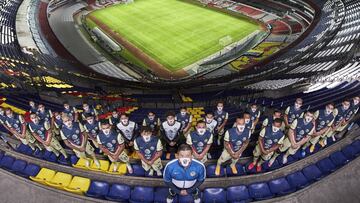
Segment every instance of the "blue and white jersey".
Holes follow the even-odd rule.
[[[228,119],[228,113],[224,111],[219,112],[219,111],[216,110],[214,113],[214,118],[217,122],[217,125],[220,126],[222,125],[224,121]]]
[[[119,122],[117,125],[116,124],[118,131],[119,129],[126,141],[132,141],[135,137],[136,132],[138,128],[137,124],[135,122],[131,121],[129,121],[127,125],[122,124],[124,123]]]
[[[179,163],[178,159],[174,159],[167,164],[164,170],[164,172],[163,177],[165,182],[170,182],[174,184],[177,188],[182,189],[186,189],[190,188],[195,185],[197,181],[204,181],[206,176],[206,170],[204,164],[199,161],[192,159],[191,163],[190,164],[187,168],[185,168]]]
[[[296,109],[295,106],[291,106],[286,109],[285,113],[288,117],[288,124],[292,124],[293,121],[297,119],[302,117],[304,112],[304,110],[300,108],[301,109]]]
[[[166,121],[162,123],[162,128],[164,132],[164,136],[170,141],[176,140],[180,134],[181,124],[180,122],[176,121],[175,122],[173,125],[169,125],[167,121]]]
[[[96,139],[98,132],[99,134],[100,128],[100,123],[98,121],[94,120],[92,124],[91,124],[87,122],[84,125],[84,127],[86,131],[91,138],[92,139]]]
[[[6,115],[3,113],[1,114],[0,115],[0,123],[5,123],[6,119]]]
[[[89,107],[89,109],[87,111],[83,110],[82,115],[82,119],[85,120],[86,120],[86,119],[85,115],[88,114],[94,117],[98,116],[97,115],[97,112],[93,107]]]
[[[181,130],[184,130],[186,126],[187,126],[189,122],[192,122],[192,117],[191,115],[187,113],[183,116],[183,115],[180,114],[182,113],[178,113],[177,115],[176,113],[175,120],[181,123]]]
[[[66,114],[73,119],[75,119],[75,116],[76,112],[77,112],[75,107],[71,107],[70,105],[69,109],[65,109],[65,107],[62,112]]]
[[[295,133],[295,139],[297,143],[305,137],[309,135],[313,134],[314,126],[313,122],[306,123],[305,120],[306,119],[296,119],[298,120],[294,121],[291,127],[291,129],[293,129]]]
[[[354,115],[358,112],[359,108],[359,104],[356,105],[352,102],[350,107],[346,114],[345,115],[345,121],[349,121],[353,116]]]
[[[47,132],[49,129],[50,124],[47,122],[43,120],[40,120],[39,123],[30,122],[28,125],[30,130],[32,133],[36,133],[42,140],[46,141],[46,140],[48,136]]]
[[[315,126],[316,126],[315,130],[318,132],[320,131],[332,123],[335,117],[334,117],[333,113],[327,114],[325,109],[318,111],[318,116],[316,120],[315,121]]]
[[[209,132],[213,134],[215,131],[216,126],[217,128],[217,122],[214,118],[211,122],[208,122],[205,118],[206,123],[206,127]]]
[[[7,116],[6,119],[5,123],[8,124],[6,125],[19,133],[22,133],[24,127],[27,127],[23,125],[25,121],[24,122],[23,117],[17,114],[13,113],[13,117],[11,117]]]
[[[345,120],[346,116],[350,109],[345,110],[343,107],[344,106],[339,106],[341,107],[336,108],[335,112],[337,112],[337,115],[335,116],[334,123],[335,126],[338,126],[343,120],[344,118]]]
[[[250,120],[253,122],[255,122],[256,119],[260,117],[260,110],[258,109],[257,108],[255,112],[254,112],[250,109],[252,108],[248,109],[248,111],[250,115]]]
[[[152,120],[147,117],[145,117],[143,121],[143,126],[147,126],[151,128],[153,130],[157,130],[155,129],[159,126],[157,125],[160,125],[160,119],[157,117],[156,117],[153,119]]]
[[[40,119],[41,120],[45,121],[46,122],[51,122],[52,114],[51,110],[44,110],[43,112],[39,111],[36,112],[38,113],[36,113]]]
[[[38,109],[35,107],[31,107],[29,111],[31,113],[37,113]]]

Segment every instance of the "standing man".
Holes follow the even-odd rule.
[[[216,142],[220,147],[221,143],[221,139],[225,132],[224,128],[228,120],[228,113],[223,110],[224,106],[224,103],[222,102],[218,102],[217,104],[217,108],[215,112],[214,113],[214,117],[217,122],[216,133]]]
[[[285,123],[285,126],[287,129],[290,128],[291,125],[293,121],[294,121],[297,119],[302,118],[304,114],[304,110],[301,108],[303,104],[303,100],[301,98],[297,98],[295,102],[294,106],[289,106],[285,111],[284,119]]]
[[[187,134],[190,129],[192,121],[192,115],[190,115],[187,111],[185,107],[181,107],[180,112],[175,116],[175,120],[181,123],[181,130],[183,134],[183,135],[187,135]]]
[[[208,131],[214,135],[215,131],[215,129],[217,126],[217,122],[214,118],[214,116],[212,112],[207,112],[204,121],[205,119],[206,125],[206,127]]]
[[[78,118],[78,112],[76,108],[71,106],[70,106],[68,102],[64,102],[63,104],[64,108],[62,112],[68,115],[68,117],[70,117],[74,122],[78,122],[79,121]]]
[[[143,167],[145,171],[149,171],[149,176],[153,176],[155,170],[158,176],[162,176],[162,171],[161,173],[162,165],[161,160],[160,158],[162,154],[163,147],[160,140],[157,136],[153,136],[153,132],[151,128],[147,126],[143,126],[141,129],[140,134],[141,136],[137,137],[134,142],[134,148],[140,158],[142,163],[142,167]]]
[[[38,109],[37,114],[41,121],[42,120],[43,120],[47,122],[51,122],[53,115],[51,110],[46,109],[44,105],[43,104],[39,104],[38,107]]]
[[[215,171],[215,175],[220,175],[221,164],[231,159],[233,161],[230,165],[233,174],[237,174],[238,172],[236,168],[236,164],[249,143],[251,134],[251,130],[248,128],[246,128],[245,122],[244,118],[237,118],[236,121],[236,127],[234,127],[226,131],[224,138],[224,148],[222,153],[220,157],[217,162],[217,165]]]
[[[138,125],[134,122],[129,120],[129,118],[128,114],[124,113],[121,113],[120,117],[120,121],[117,125],[117,128],[120,132],[124,139],[125,147],[128,151],[130,153],[132,153],[133,152],[134,140],[136,137],[138,133]]]
[[[112,113],[109,119],[109,124],[115,127],[117,126],[117,125],[120,121],[119,115],[116,109],[115,108],[112,112]]]
[[[179,144],[179,142],[181,135],[181,123],[175,120],[175,114],[172,112],[168,112],[166,117],[166,121],[161,124],[161,135],[163,140],[164,140],[166,152],[167,152],[166,157],[166,159],[170,159],[170,157],[171,153],[175,153]]]
[[[255,129],[256,127],[256,126],[259,120],[261,112],[260,111],[258,108],[259,107],[255,104],[252,104],[249,110],[249,111],[251,118],[250,118],[253,123]]]
[[[34,101],[32,100],[30,100],[29,103],[30,108],[29,112],[32,113],[37,113],[38,110]]]
[[[163,176],[165,183],[169,188],[169,194],[167,198],[167,203],[172,203],[175,196],[178,195],[184,196],[188,195],[192,195],[195,203],[201,203],[199,186],[204,182],[206,175],[206,170],[204,164],[199,161],[192,159],[192,150],[190,146],[186,144],[181,144],[178,149],[178,158],[171,161],[165,167]]]
[[[97,136],[100,130],[100,125],[99,121],[96,120],[93,114],[85,113],[85,116],[83,113],[83,117],[86,119],[85,122],[84,127],[89,136],[89,138],[92,142],[95,147],[98,148],[99,148],[97,140]]]
[[[82,120],[86,120],[86,116],[84,115],[88,114],[92,115],[97,121],[98,119],[98,113],[96,109],[92,107],[91,108],[87,102],[83,102],[82,109],[83,107],[83,111],[81,115],[82,115]]]
[[[143,119],[142,126],[147,126],[151,128],[153,132],[153,135],[157,136],[160,128],[161,122],[160,123],[160,118],[157,117],[154,112],[150,111],[147,116]]]
[[[190,133],[187,137],[186,143],[192,147],[192,152],[195,159],[204,163],[207,161],[207,154],[210,148],[213,141],[213,136],[211,132],[206,129],[206,125],[204,121],[198,121],[196,125],[195,130],[191,132]]]

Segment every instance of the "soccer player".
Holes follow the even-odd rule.
[[[301,108],[303,104],[303,100],[301,98],[297,98],[295,102],[294,106],[289,106],[285,111],[284,119],[285,123],[285,127],[288,128],[289,128],[293,121],[294,121],[299,118],[302,118],[304,114],[304,110]]]
[[[26,123],[22,115],[15,114],[10,108],[6,108],[8,109],[5,109],[6,118],[5,123],[7,127],[11,134],[21,141],[24,145],[28,145],[32,150],[36,150],[36,146],[39,150],[42,150],[42,147],[38,144],[36,140],[31,134],[28,129],[26,125]]]
[[[98,113],[96,109],[92,107],[91,108],[87,102],[83,102],[82,109],[83,107],[82,117],[83,120],[86,120],[86,116],[84,115],[88,114],[92,115],[97,121],[98,119]]]
[[[318,143],[319,139],[325,136],[326,136],[326,132],[330,129],[333,123],[334,119],[336,115],[333,113],[335,105],[332,103],[330,103],[326,105],[325,109],[319,110],[317,110],[314,114],[315,126],[315,130],[311,137],[311,139],[303,146],[303,150],[305,150],[309,145],[310,147],[309,151],[312,153],[315,149],[315,145]]]
[[[163,147],[161,142],[159,138],[155,136],[153,136],[153,132],[151,128],[147,126],[143,126],[141,129],[140,134],[141,136],[137,137],[134,142],[134,148],[140,158],[142,163],[142,167],[143,167],[145,171],[149,171],[149,176],[153,176],[154,172],[155,170],[158,176],[159,176],[163,175],[161,171],[162,167],[161,159]]]
[[[217,165],[215,171],[215,175],[220,175],[220,166],[225,162],[231,159],[232,163],[230,165],[233,174],[237,174],[238,172],[236,168],[236,164],[244,151],[248,145],[251,134],[251,130],[248,128],[246,128],[245,122],[245,118],[237,118],[236,121],[236,127],[234,127],[226,131],[224,138],[224,148],[222,153],[220,157],[217,162]]]
[[[107,120],[103,120],[102,122],[101,120],[101,129],[99,133],[98,132],[97,140],[100,148],[103,152],[103,153],[107,155],[109,159],[114,165],[113,171],[116,172],[118,169],[119,165],[119,161],[123,162],[126,164],[129,174],[133,173],[133,170],[129,162],[129,158],[125,151],[125,146],[124,141],[120,133],[117,133],[112,127]]]
[[[40,104],[39,103],[38,108],[37,114],[40,119],[40,120],[44,120],[45,121],[50,122],[53,116],[52,111],[45,108],[46,107],[42,104]]]
[[[175,120],[181,123],[181,130],[184,135],[186,135],[190,129],[192,120],[192,115],[190,115],[187,111],[185,107],[181,107],[180,110],[180,112],[175,116]]]
[[[282,119],[282,113],[278,110],[274,110],[273,114],[271,115],[273,116],[270,116],[264,119],[263,123],[262,124],[262,128],[263,128],[267,127],[272,126],[274,120],[278,118],[281,119]],[[285,125],[282,121],[281,129],[282,131],[285,130]]]
[[[259,172],[262,170],[261,166],[265,161],[269,161],[269,167],[271,167],[276,157],[274,159],[274,153],[283,143],[283,141],[285,137],[284,133],[281,130],[282,120],[278,118],[276,118],[273,122],[272,126],[268,126],[262,129],[260,132],[257,144],[253,152],[253,162],[248,166],[248,170],[252,170],[256,165],[256,171]]]
[[[224,103],[222,102],[218,102],[217,104],[217,108],[215,112],[214,113],[214,117],[217,122],[216,133],[216,141],[217,145],[221,146],[221,139],[223,135],[225,132],[224,128],[228,120],[228,113],[223,110],[224,106]]]
[[[205,119],[207,130],[214,135],[215,131],[215,129],[217,126],[217,121],[215,120],[212,112],[207,112],[204,121]]]
[[[204,163],[207,161],[207,154],[210,148],[213,141],[213,136],[211,132],[206,129],[206,123],[203,121],[198,121],[196,125],[195,130],[191,132],[187,136],[187,138],[186,143],[192,147],[193,154],[193,158]]]
[[[63,104],[64,108],[62,112],[66,114],[71,118],[73,118],[71,119],[76,122],[80,121],[78,119],[78,112],[76,108],[71,106],[70,106],[68,102],[64,102]]]
[[[86,166],[90,168],[90,160],[87,156],[87,155],[91,156],[94,161],[94,162],[98,168],[100,168],[100,164],[96,157],[95,152],[94,154],[94,149],[88,141],[88,135],[85,130],[82,124],[81,123],[72,121],[72,117],[71,117],[67,114],[65,113],[62,115],[63,125],[60,131],[61,137],[66,145],[71,149],[72,149],[78,158],[82,158],[86,160]]]
[[[122,135],[124,139],[125,147],[129,152],[133,152],[134,139],[135,139],[138,133],[138,126],[135,122],[131,121],[129,121],[129,116],[125,113],[121,113],[120,117],[120,121],[117,125],[117,129],[119,130]]]
[[[119,115],[116,109],[115,108],[112,112],[112,113],[109,119],[109,124],[116,127],[116,126],[120,121]]]
[[[153,135],[158,135],[159,129],[160,129],[161,121],[160,123],[160,118],[157,117],[154,112],[150,111],[147,116],[143,119],[142,126],[147,126],[151,128],[153,132]]]
[[[99,148],[97,138],[98,132],[99,134],[100,126],[100,122],[95,119],[95,115],[94,114],[86,113],[85,112],[85,116],[83,113],[83,117],[86,119],[85,122],[84,127],[89,136],[89,138],[92,142],[95,147],[98,148]]]
[[[294,121],[293,121],[287,134],[288,136],[284,141],[283,146],[278,149],[282,152],[286,152],[282,161],[284,165],[285,163],[286,165],[288,156],[291,155],[295,154],[303,145],[309,141],[315,130],[315,125],[313,112],[308,111],[304,113],[304,118],[299,118]],[[305,154],[305,150],[302,150],[301,154],[304,158]]]
[[[175,120],[175,114],[172,112],[168,112],[166,117],[166,121],[164,121],[161,125],[161,136],[164,141],[165,145],[165,148],[167,152],[166,157],[166,159],[170,159],[171,152],[172,153],[176,153],[178,145],[179,145],[179,140],[181,136],[181,123]]]
[[[178,154],[178,158],[171,161],[166,164],[164,171],[164,176],[163,176],[165,184],[169,187],[169,194],[167,198],[167,203],[172,203],[176,195],[186,196],[187,195],[192,195],[195,203],[201,203],[199,186],[204,182],[206,175],[206,170],[204,164],[192,158],[192,150],[190,146],[185,144],[179,145]]]
[[[60,129],[61,129],[63,124],[62,120],[62,116],[61,113],[57,112],[54,112],[54,116],[51,119],[51,126],[53,126],[53,131],[54,135],[59,136],[60,134]]]
[[[251,132],[252,133],[254,132],[255,128],[253,121],[251,119],[251,114],[249,112],[245,112],[243,115],[243,116],[245,123],[245,127],[249,129]],[[236,126],[235,124],[234,128]]]
[[[260,111],[258,108],[259,107],[255,104],[252,104],[250,107],[249,112],[251,117],[250,118],[253,123],[253,124],[255,128],[259,120],[261,112]]]
[[[39,143],[42,143],[46,150],[52,152],[58,157],[59,157],[60,153],[64,156],[65,160],[68,156],[64,149],[56,138],[53,134],[51,123],[47,120],[40,120],[40,119],[36,113],[32,113],[31,112],[30,117],[31,122],[28,124],[30,131],[35,138]]]
[[[29,103],[30,108],[29,112],[32,113],[37,113],[38,110],[34,101],[32,100],[30,100]]]
[[[350,121],[354,118],[357,113],[359,109],[359,100],[360,100],[359,96],[355,96],[350,102],[350,106],[349,109],[345,115],[344,121],[341,124],[340,128],[338,129],[338,133],[339,132],[345,129],[348,125]]]

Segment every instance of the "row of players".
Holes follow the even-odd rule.
[[[191,131],[191,115],[187,113],[185,108],[181,108],[180,113],[176,115],[172,112],[167,113],[165,122],[161,122],[152,111],[144,118],[141,129],[124,113],[118,115],[117,111],[113,111],[111,117],[99,121],[96,110],[84,102],[81,114],[81,123],[79,119],[79,111],[65,103],[63,111],[53,113],[40,103],[36,109],[34,102],[30,102],[30,120],[27,124],[21,115],[17,115],[10,109],[0,109],[0,122],[7,130],[24,144],[28,145],[34,150],[44,148],[58,156],[62,154],[65,158],[69,157],[58,140],[63,140],[66,146],[73,150],[78,157],[87,160],[87,165],[90,165],[90,156],[99,168],[100,164],[95,155],[94,148],[99,148],[114,164],[113,171],[117,170],[120,162],[126,163],[128,172],[132,174],[132,168],[129,162],[128,153],[135,150],[142,162],[142,166],[151,175],[155,172],[160,176],[162,167],[161,158],[163,151],[167,152],[167,160],[171,153],[175,153],[179,144],[186,143],[192,147],[194,158],[204,163],[207,161],[209,150],[215,140],[223,140],[224,149],[217,163],[215,174],[219,175],[222,164],[231,159],[230,167],[233,173],[238,174],[235,165],[248,145],[251,137],[259,120],[260,112],[255,104],[251,105],[249,111],[244,113],[241,117],[237,118],[232,128],[224,130],[229,114],[223,110],[224,104],[219,102],[214,113],[208,112],[203,120],[197,122],[195,128]],[[350,100],[344,100],[337,109],[333,103],[327,104],[325,108],[315,112],[305,111],[301,108],[303,102],[301,98],[296,99],[295,104],[286,108],[284,117],[280,111],[275,110],[273,115],[263,121],[262,126],[256,146],[253,152],[253,161],[248,167],[249,171],[256,166],[256,171],[260,173],[262,164],[267,160],[270,167],[280,153],[284,153],[283,161],[285,165],[288,156],[294,154],[300,149],[305,157],[305,149],[310,146],[311,153],[318,142],[322,146],[326,145],[327,137],[333,137],[338,132],[343,130],[359,110],[359,97],[355,97]]]

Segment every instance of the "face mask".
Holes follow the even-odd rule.
[[[62,116],[58,115],[57,114],[56,119],[60,120],[62,118],[60,117]]]
[[[181,115],[184,116],[186,115],[186,112],[180,112]]]
[[[330,109],[326,108],[326,114],[328,115],[332,113],[333,111]]]
[[[128,119],[123,119],[121,120],[122,124],[126,124],[124,125],[128,124]]]
[[[245,123],[248,124],[249,124],[250,120],[251,119],[245,119]]]
[[[359,104],[359,100],[354,100],[354,105],[358,105]]]
[[[298,109],[302,106],[301,105],[297,103],[295,103],[295,108]]]
[[[274,127],[274,125],[272,128],[273,132],[278,132],[280,129],[278,127]]]
[[[346,110],[350,109],[349,108],[349,106],[347,105],[343,105],[343,109]]]
[[[202,129],[197,129],[198,134],[200,135],[204,135],[206,131],[206,129],[204,129],[200,128]]]
[[[0,110],[0,115],[4,115],[4,111],[2,110]]]
[[[252,113],[253,112],[256,112],[256,108],[251,108]]]
[[[173,125],[175,122],[175,120],[168,120],[168,124],[171,125]]]
[[[33,107],[36,105],[34,103],[30,103],[30,106]]]
[[[111,115],[115,118],[118,118],[118,115],[116,114]]]
[[[240,132],[243,132],[245,128],[246,127],[242,125],[238,125],[237,128]]]
[[[154,118],[156,117],[152,116],[147,117],[150,119],[148,120],[154,120]]]
[[[217,107],[217,109],[220,113],[223,109],[223,107]]]
[[[68,111],[69,107],[70,106],[65,106],[65,110],[66,108]]]
[[[87,106],[82,108],[86,111],[90,110],[89,109],[89,107]]]
[[[206,123],[211,123],[212,121],[212,119],[210,119],[206,118],[205,121],[206,119]]]
[[[149,142],[151,138],[151,136],[149,135],[145,135],[147,136],[143,136],[143,138],[145,142]]]
[[[189,165],[191,161],[191,159],[189,158],[179,158],[180,164],[185,167],[189,166]]]
[[[109,135],[110,133],[110,129],[104,129],[103,132],[105,135]]]
[[[306,116],[305,118],[305,122],[308,123],[312,121],[312,117]]]
[[[92,120],[87,120],[89,124],[93,124],[94,121]]]

